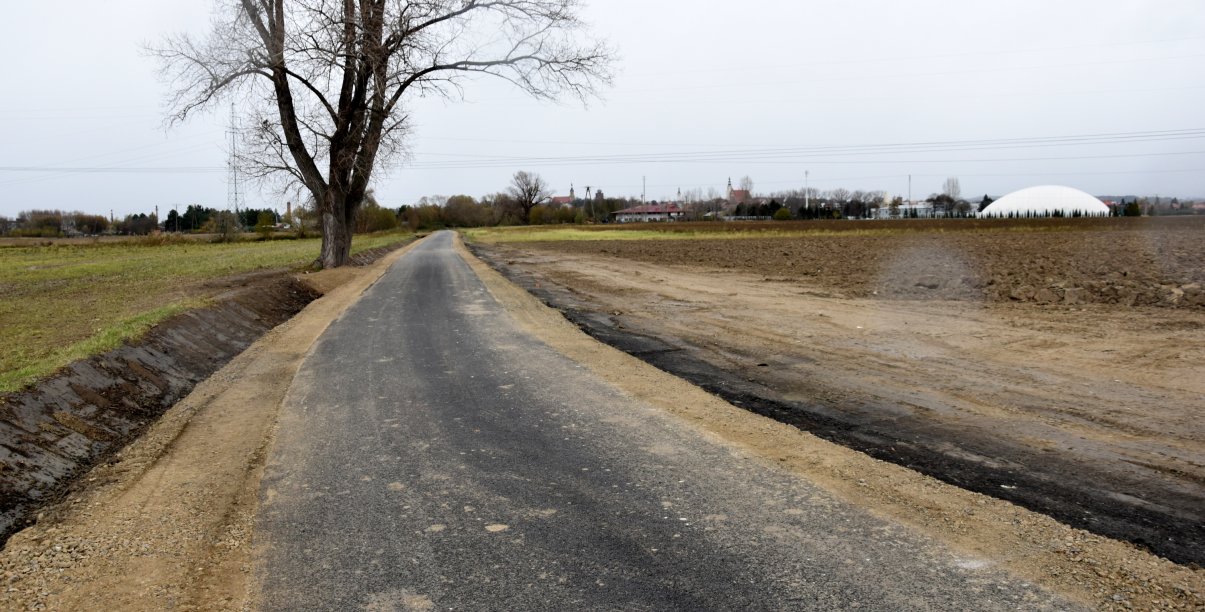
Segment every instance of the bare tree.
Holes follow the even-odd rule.
[[[898,196],[893,198],[889,204],[889,213],[891,218],[894,219],[899,218],[903,204],[903,197]]]
[[[743,176],[739,181],[738,185],[738,189],[743,190],[749,192],[749,195],[752,196],[754,185],[753,180],[748,176]]]
[[[956,201],[960,199],[961,192],[959,179],[956,177],[949,177],[943,184],[943,194],[949,196],[950,199]]]
[[[508,189],[510,195],[522,210],[522,219],[523,223],[529,223],[532,209],[540,203],[550,197],[551,193],[545,181],[537,174],[519,171],[512,178],[511,184]]]
[[[323,239],[320,261],[325,268],[343,265],[349,258],[352,222],[377,169],[402,153],[408,123],[407,100],[428,95],[457,96],[471,76],[489,75],[505,79],[537,98],[552,99],[567,95],[586,101],[597,94],[597,86],[609,83],[613,54],[604,43],[590,39],[580,18],[581,0],[425,0],[417,3],[394,0],[219,0],[213,30],[205,40],[182,35],[170,38],[151,52],[160,59],[165,79],[172,85],[171,122],[183,121],[198,110],[211,109],[222,100],[238,98],[243,102],[241,134],[246,145],[242,161],[253,176],[301,183],[313,197],[322,219]]]

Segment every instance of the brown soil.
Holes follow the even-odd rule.
[[[809,288],[847,297],[894,299],[939,299],[1079,305],[1089,303],[1205,308],[1205,216],[1134,221],[1126,219],[1097,220],[1083,227],[1057,225],[963,226],[950,222],[904,222],[893,234],[873,233],[889,231],[856,222],[842,224],[843,231],[806,238],[707,239],[662,241],[584,241],[531,244],[532,248],[587,255],[601,255],[648,263],[701,267],[758,274],[772,280],[806,284]],[[867,227],[865,236],[850,228]]]
[[[1205,224],[1190,218],[1152,225],[1095,223],[1076,228],[1025,228],[892,234],[848,233],[786,239],[539,242],[487,251],[509,276],[563,311],[591,334],[749,409],[858,450],[964,487],[1016,502],[1075,526],[1136,543],[1179,563],[1205,565],[1205,374],[1205,309],[1199,281],[1205,278]]]
[[[337,269],[303,276],[300,283],[329,291],[295,316],[272,329],[200,384],[146,428],[143,434],[79,478],[63,498],[43,508],[35,524],[13,535],[0,553],[0,609],[246,610],[249,594],[251,529],[265,449],[270,445],[278,407],[309,347],[328,325],[404,252],[403,248],[367,267]]]
[[[1158,609],[1202,609],[1205,605],[1205,571],[1176,565],[1128,544],[1075,529],[1010,503],[957,487],[826,441],[794,427],[757,416],[625,353],[589,338],[563,317],[474,258],[467,258],[493,294],[527,330],[627,393],[681,417],[706,432],[744,452],[794,472],[875,513],[913,527],[982,562],[993,564],[1101,610]],[[678,321],[678,327],[699,326],[714,340],[755,334],[750,343],[762,345],[761,357],[778,358],[786,348],[780,338],[769,351],[764,333],[756,330],[765,320],[742,308],[748,303],[731,299],[757,289],[761,305],[775,310],[766,317],[781,321],[783,308],[800,299],[794,292],[771,299],[764,292],[781,286],[722,272],[645,265],[599,257],[530,255],[508,248],[506,255],[526,269],[537,269],[542,287],[553,274],[574,275],[576,289],[586,277],[605,279],[606,294],[640,313],[650,306],[649,292],[690,292],[704,302],[684,303],[668,297],[657,300],[660,321]],[[851,343],[866,342],[866,335],[856,336],[854,330],[877,314],[865,310],[844,314],[851,301],[823,302],[824,312],[806,311],[824,323],[813,337],[817,345],[841,335]],[[714,309],[717,301],[726,305],[711,317],[695,317],[689,308]],[[711,327],[710,319],[735,315],[726,330]],[[695,290],[681,287],[693,281],[702,284]],[[742,372],[764,369],[750,363]],[[633,320],[627,314],[614,316],[625,322]],[[631,278],[640,288],[620,279]],[[845,367],[852,364],[839,356]]]
[[[1147,232],[1092,229],[1060,232],[1055,242],[1045,233],[935,233],[919,236],[838,235],[790,239],[534,243],[523,252],[510,248],[492,251],[508,275],[559,308],[590,333],[751,410],[800,427],[825,438],[962,486],[1024,505],[1081,528],[1134,542],[1181,563],[1205,564],[1205,430],[1199,417],[1205,406],[1205,312],[1200,308],[1161,308],[1095,304],[1046,305],[962,299],[885,299],[867,287],[921,271],[905,244],[926,243],[925,253],[997,252],[1002,241],[1026,257],[998,258],[984,269],[990,278],[1024,278],[1039,260],[1051,286],[1076,284],[1085,272],[1077,243],[1176,245],[1177,262],[1202,260],[1205,250],[1201,229]],[[769,248],[813,263],[851,254],[825,267],[846,270],[844,286],[839,272],[793,278],[749,273],[756,263],[781,270],[783,262],[764,263]],[[938,279],[920,288],[950,298],[948,276],[932,265],[922,271]],[[1168,265],[1181,280],[1202,271]]]

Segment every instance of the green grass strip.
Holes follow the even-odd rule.
[[[187,311],[205,306],[209,300],[188,300],[183,302],[167,305],[123,320],[99,331],[91,337],[55,351],[16,370],[0,373],[0,392],[12,392],[17,391],[77,360],[84,359],[115,349],[127,342],[139,339],[160,322]]]

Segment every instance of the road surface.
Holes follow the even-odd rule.
[[[641,610],[770,609],[1068,609],[1076,606],[993,569],[991,560],[960,557],[910,530],[882,521],[616,390],[519,329],[454,250],[451,233],[433,234],[402,259],[325,333],[307,357],[286,400],[263,481],[256,530],[256,569],[263,610],[608,609]]]

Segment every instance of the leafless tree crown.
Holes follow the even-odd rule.
[[[551,193],[546,182],[537,174],[519,170],[512,178],[512,182],[508,189],[510,195],[521,208],[524,222],[528,222],[533,208],[550,197]]]
[[[203,40],[183,35],[169,38],[150,52],[161,60],[163,75],[171,85],[170,120],[179,121],[234,95],[243,100],[244,159],[256,177],[284,173],[307,187],[321,204],[328,188],[362,197],[375,167],[402,152],[407,123],[405,104],[409,96],[459,96],[466,79],[476,75],[489,75],[507,80],[537,98],[574,97],[586,101],[610,81],[613,54],[606,44],[591,38],[579,18],[581,0],[219,0],[212,32]]]
[[[738,185],[738,189],[746,191],[752,193],[754,187],[754,183],[750,176],[745,176],[740,179]]]
[[[956,200],[960,199],[961,195],[960,180],[956,177],[949,177],[943,184],[943,189],[942,193]]]
[[[511,195],[517,199],[537,204],[548,197],[549,193],[546,182],[537,174],[531,173],[524,171],[519,171],[512,178],[512,182],[510,188]]]

